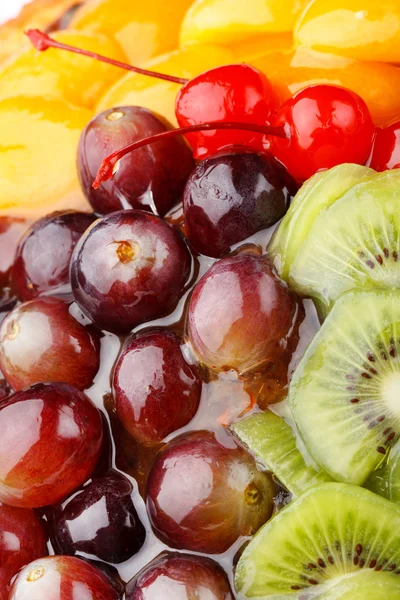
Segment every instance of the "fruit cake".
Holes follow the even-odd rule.
[[[0,301],[0,600],[400,600],[400,8],[396,0],[378,4],[372,0],[189,0],[138,2],[130,0],[34,1],[0,31]]]

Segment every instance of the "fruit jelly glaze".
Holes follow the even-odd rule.
[[[100,368],[93,385],[85,392],[102,411],[107,413],[112,432],[112,467],[130,478],[135,490],[141,492],[135,495],[135,506],[147,533],[146,540],[141,550],[129,560],[117,566],[119,575],[126,583],[141,569],[160,553],[167,550],[174,551],[160,541],[152,531],[143,498],[145,494],[147,478],[155,456],[163,444],[147,445],[138,443],[126,432],[117,416],[114,401],[111,393],[110,378],[117,357],[126,338],[105,332],[101,340],[101,361]],[[166,438],[168,441],[184,431],[208,430],[216,432],[218,441],[231,447],[232,443],[223,426],[236,418],[252,406],[252,398],[234,374],[231,372],[213,376],[204,372],[200,406],[194,419],[185,427]],[[186,291],[174,312],[165,318],[146,323],[135,328],[134,332],[143,331],[156,327],[165,328],[183,337],[185,332],[185,322],[189,296],[194,285],[216,260],[197,254],[194,258],[194,264],[191,288]],[[288,372],[285,368],[271,383],[271,389],[279,399],[287,385],[287,380],[320,325],[312,301],[305,300],[305,317],[300,327],[300,338],[296,349],[292,356]],[[254,253],[264,252],[274,229],[273,227],[258,233],[233,248],[243,248]],[[232,582],[235,556],[247,538],[239,538],[227,552],[212,556],[225,570]],[[182,206],[172,210],[166,217],[167,222],[181,227],[183,221]],[[83,323],[87,322],[77,305],[73,304],[71,310],[73,315]],[[275,501],[277,508],[285,499],[285,492],[278,489]],[[190,356],[189,349],[184,347],[185,356]],[[257,380],[251,383],[257,390]],[[0,318],[4,318],[7,313],[2,313]],[[109,460],[107,456],[103,456],[105,461]]]

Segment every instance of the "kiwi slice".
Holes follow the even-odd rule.
[[[329,476],[322,470],[311,464],[307,464],[297,445],[295,436],[292,429],[283,418],[271,412],[271,411],[255,414],[234,424],[230,428],[233,433],[239,440],[269,471],[273,472],[282,484],[296,497],[310,487],[319,483],[330,480]]]
[[[299,248],[293,261],[286,279],[291,287],[300,294],[313,297],[316,301],[323,317],[327,314],[335,301],[342,293],[357,288],[385,288],[400,287],[400,169],[380,174],[369,180],[355,185],[315,218],[309,230],[308,235]]]
[[[283,279],[288,279],[290,268],[297,254],[299,248],[306,238],[317,215],[334,202],[356,183],[376,176],[375,171],[366,167],[353,164],[341,164],[327,171],[317,173],[304,184],[296,195],[288,211],[277,230],[269,246],[269,253],[274,259],[275,266]]]
[[[387,452],[397,441],[400,431],[400,290],[370,290],[352,292],[344,295],[337,303],[310,345],[293,375],[288,398],[292,414],[309,452],[319,465],[335,480],[362,485],[368,477],[383,461]]]
[[[364,484],[364,487],[377,494],[385,498],[390,499],[389,484],[388,482],[389,478],[387,463],[384,463],[381,467],[375,470],[368,478]]]
[[[393,573],[400,580],[400,506],[393,503],[363,488],[349,484],[327,482],[311,488],[281,511],[260,529],[241,555],[235,572],[235,586],[246,598],[253,598],[293,594],[299,600],[307,599],[307,590],[316,590],[315,586],[330,583],[337,585],[350,574],[368,570],[377,575],[380,571]],[[325,595],[326,599],[336,596]]]
[[[390,572],[384,571],[377,572],[374,570],[363,570],[358,573],[345,577],[330,589],[316,596],[299,595],[298,600],[311,600],[315,598],[319,600],[399,600],[400,596],[400,577]]]

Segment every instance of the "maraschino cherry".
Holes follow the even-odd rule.
[[[372,154],[369,166],[375,170],[380,172],[391,169],[400,168],[400,121],[399,121],[386,127],[377,129],[377,131],[374,142]]]
[[[142,74],[184,84],[177,97],[176,115],[181,128],[138,140],[113,153],[103,161],[93,185],[95,189],[103,182],[111,178],[118,161],[129,152],[165,138],[177,135],[185,135],[192,146],[196,158],[204,158],[232,145],[245,147],[260,152],[271,151],[287,168],[291,175],[301,183],[317,172],[345,162],[364,164],[370,154],[375,130],[367,105],[357,94],[345,88],[329,85],[316,85],[305,88],[283,104],[274,119],[276,99],[271,86],[263,73],[247,65],[228,65],[207,71],[190,81],[133,67],[105,57],[60,43],[37,30],[31,30],[26,33],[38,51],[52,47],[82,54]]]

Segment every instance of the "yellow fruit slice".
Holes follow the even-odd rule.
[[[175,102],[177,94],[181,86],[179,84],[163,81],[137,74],[129,73],[119,81],[106,93],[97,106],[97,113],[109,108],[127,105],[134,105],[144,107],[162,116],[176,126],[177,122],[175,116]],[[164,73],[189,79],[209,69],[234,62],[233,54],[227,49],[215,46],[199,46],[189,49],[172,52],[153,59],[145,64],[145,67]]]
[[[82,6],[76,13],[71,23],[71,27],[104,33],[114,36],[126,53],[132,64],[138,65],[152,57],[175,49],[178,45],[179,32],[182,19],[192,0],[173,0],[169,2],[164,0],[94,0]]]
[[[295,38],[298,45],[305,46],[326,52],[331,52],[363,60],[374,61],[400,62],[400,0],[315,0],[310,3],[298,22],[295,33]]]
[[[400,70],[394,66],[377,62],[364,62],[335,55],[317,52],[306,48],[299,48],[291,52],[268,54],[256,58],[250,61],[252,65],[260,69],[267,75],[282,101],[309,85],[325,83],[344,86],[358,93],[366,102],[376,125],[385,125],[400,117]]]
[[[100,95],[118,79],[122,77],[122,71],[115,67],[86,57],[60,50],[51,48],[43,52],[38,52],[34,48],[30,48],[6,62],[0,72],[0,98],[19,96],[53,97],[65,100],[74,105],[92,108]],[[52,35],[56,39],[62,42],[108,56],[118,60],[126,60],[124,54],[114,39],[101,34],[66,30]]]
[[[252,59],[274,52],[282,52],[291,50],[293,47],[293,36],[292,32],[284,32],[280,33],[275,33],[265,34],[262,36],[255,36],[230,46],[230,48],[234,53],[237,59],[244,62],[248,62]]]
[[[264,34],[268,32],[289,32],[293,29],[296,17],[305,5],[307,0],[247,0],[243,1],[233,0],[196,0],[189,9],[183,21],[180,36],[180,46],[185,46],[198,43],[212,43],[224,45],[231,45],[250,37]]]
[[[76,165],[76,152],[80,134],[82,130],[91,117],[91,113],[87,109],[74,107],[60,101],[37,98],[16,97],[0,100],[0,215],[32,217],[37,218],[55,210],[66,208],[88,209],[88,205],[81,192],[77,178]]]

